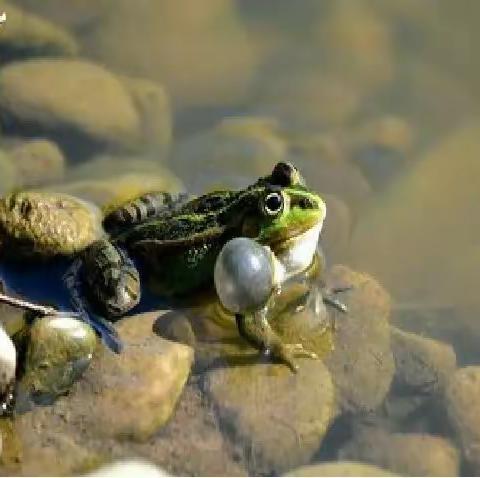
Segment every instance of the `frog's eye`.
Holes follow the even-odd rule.
[[[270,192],[265,198],[263,204],[263,208],[266,214],[270,216],[274,216],[279,214],[283,210],[284,204],[284,200],[282,194],[279,192]]]

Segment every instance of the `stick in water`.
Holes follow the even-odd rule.
[[[78,314],[74,312],[62,312],[52,307],[44,306],[36,304],[20,299],[0,293],[0,302],[16,307],[28,310],[35,313],[45,316],[46,315],[53,315],[62,316],[67,315],[71,317],[77,316]]]

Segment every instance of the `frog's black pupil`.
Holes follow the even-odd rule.
[[[266,205],[267,209],[271,212],[277,212],[281,209],[282,205],[282,199],[281,195],[277,194],[272,194],[267,197],[266,201]]]

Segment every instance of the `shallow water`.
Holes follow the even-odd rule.
[[[14,0],[0,3],[8,18],[0,27],[0,194],[26,186],[73,194],[105,207],[151,190],[186,190],[196,195],[219,187],[242,188],[269,172],[277,161],[291,161],[300,169],[310,187],[326,198],[327,217],[320,241],[329,267],[340,263],[349,268],[330,271],[328,280],[354,282],[358,288],[344,296],[350,310],[347,318],[316,306],[313,294],[304,309],[291,306],[277,321],[275,327],[321,351],[322,361],[304,361],[297,377],[258,354],[239,339],[232,319],[222,320],[206,293],[162,316],[170,303],[149,294],[135,313],[148,313],[121,324],[130,352],[117,363],[101,347],[85,376],[51,406],[37,408],[2,425],[3,441],[0,474],[79,474],[116,459],[134,457],[147,458],[170,473],[204,475],[283,474],[312,463],[347,461],[368,463],[400,475],[479,474],[480,418],[475,411],[480,405],[480,301],[477,287],[480,277],[480,222],[477,208],[480,198],[479,66],[477,58],[479,2],[413,1],[212,0],[208,2],[170,1]],[[32,300],[68,307],[68,299],[60,279],[64,265],[1,267],[7,287]],[[190,348],[170,348],[158,336],[185,342]],[[110,420],[107,411],[125,415],[117,430]],[[305,292],[299,283],[290,292],[300,302]],[[352,467],[336,473],[376,473]]]

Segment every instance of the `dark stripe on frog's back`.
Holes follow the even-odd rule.
[[[184,193],[180,193],[174,194],[160,191],[160,192],[147,193],[117,208],[106,215],[103,222],[106,231],[110,233],[114,233],[119,230],[137,225],[154,218],[170,214],[177,211],[189,198],[188,194]]]

